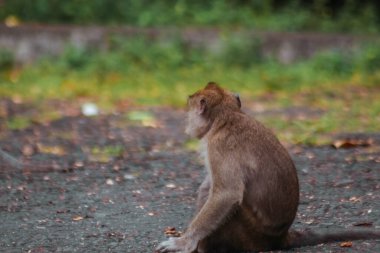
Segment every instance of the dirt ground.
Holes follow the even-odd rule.
[[[0,247],[2,252],[132,252],[140,253],[153,252],[155,246],[166,238],[164,231],[166,227],[173,227],[183,232],[192,216],[197,188],[205,174],[200,160],[184,133],[184,111],[165,108],[147,108],[154,117],[147,122],[130,121],[123,112],[87,117],[74,113],[69,114],[47,123],[35,123],[22,130],[5,130],[5,118],[16,114],[31,113],[36,109],[12,104],[1,118],[0,148],[22,162],[22,168],[17,168],[5,157],[0,158]],[[287,146],[297,166],[301,187],[301,199],[298,214],[292,228],[319,230],[344,228],[351,229],[369,228],[380,229],[380,134],[348,135],[353,138],[374,140],[370,146],[336,149],[330,146],[317,147]],[[351,247],[343,247],[338,243],[325,244],[294,250],[290,252],[380,252],[380,240],[368,241],[354,241]]]

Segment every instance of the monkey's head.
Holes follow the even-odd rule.
[[[187,124],[186,133],[193,137],[202,138],[208,131],[210,129],[213,122],[217,117],[223,117],[227,111],[240,111],[241,103],[239,95],[233,93],[228,91],[224,90],[215,83],[213,82],[209,82],[206,87],[189,96],[188,101],[188,120]]]

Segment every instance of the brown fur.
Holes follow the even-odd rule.
[[[204,151],[205,162],[208,173],[205,180],[200,187],[197,202],[197,213],[183,237],[163,243],[157,248],[158,252],[208,253],[213,252],[261,251],[305,245],[303,235],[298,233],[289,233],[288,231],[295,217],[299,201],[299,188],[296,170],[292,160],[286,150],[280,143],[273,133],[259,122],[245,115],[240,108],[240,100],[233,94],[222,89],[216,83],[209,83],[205,88],[190,96],[188,102],[189,107],[187,132],[195,137],[201,139]],[[324,238],[317,236],[319,241]]]

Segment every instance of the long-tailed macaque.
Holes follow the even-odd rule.
[[[201,139],[207,175],[199,190],[197,202],[197,214],[182,237],[173,239],[163,242],[156,248],[156,252],[207,253],[262,251],[290,248],[342,240],[369,239],[380,238],[380,231],[346,231],[324,234],[309,232],[304,233],[288,231],[296,215],[299,199],[299,186],[296,170],[291,157],[272,132],[256,120],[251,118],[242,112],[240,98],[234,94],[221,88],[211,81],[205,88],[190,96],[188,100],[188,123],[186,131],[190,135]]]

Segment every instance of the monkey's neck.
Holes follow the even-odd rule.
[[[210,119],[210,124],[208,124],[208,128],[207,131],[204,136],[209,135],[213,135],[220,131],[225,127],[228,125],[229,125],[233,124],[233,120],[234,122],[232,111],[230,115],[230,113],[226,113],[220,114],[216,117],[211,120]]]
[[[205,137],[212,127],[214,121],[209,120],[206,125],[199,130],[197,136],[198,139],[203,139]]]
[[[236,119],[236,113],[240,113],[233,109],[225,108],[214,108],[212,112],[208,114],[212,117],[208,117],[207,122],[202,128],[200,128],[199,134],[196,136],[200,139],[204,138],[209,133],[215,133],[217,132],[227,125],[232,124]]]

